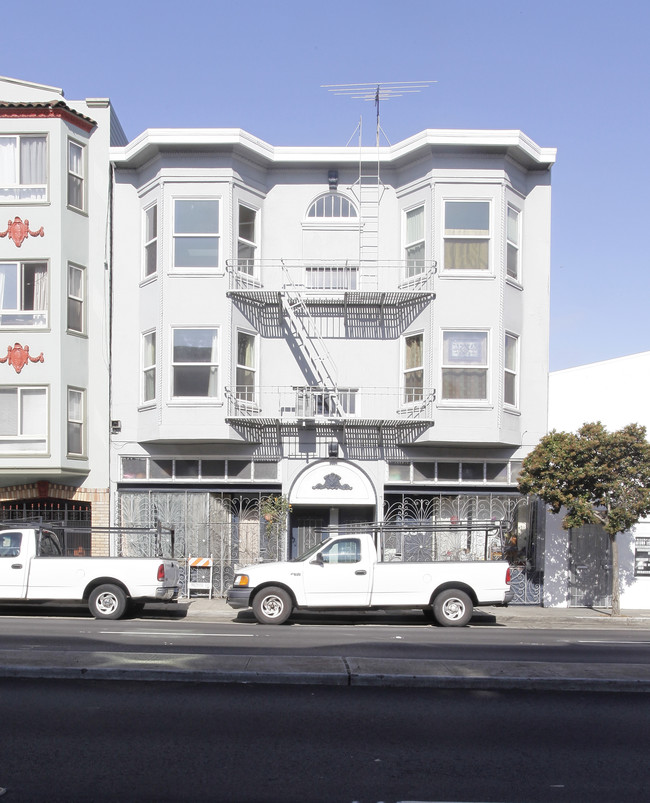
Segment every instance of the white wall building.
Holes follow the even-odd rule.
[[[115,173],[113,200],[113,293],[111,482],[115,524],[150,525],[157,519],[173,525],[186,551],[217,555],[225,583],[234,563],[277,554],[295,555],[311,542],[315,526],[387,518],[455,520],[509,518],[517,506],[516,480],[521,461],[546,431],[550,252],[550,172],[556,150],[539,147],[519,131],[426,131],[388,148],[274,147],[240,130],[148,130],[127,145],[110,149]],[[291,501],[288,536],[277,544],[260,523],[260,499],[282,494]],[[539,568],[528,511],[521,507],[516,530],[518,548],[531,574]]]
[[[611,431],[635,423],[645,426],[650,433],[650,351],[590,364],[551,373],[549,381],[549,430],[576,432],[584,423],[600,421]],[[567,532],[561,528],[561,516],[548,513],[546,523],[546,558],[544,592],[545,604],[552,606],[581,605],[610,605],[609,595],[611,564],[607,536],[599,527],[583,527]],[[618,536],[620,571],[621,607],[625,609],[650,608],[650,520],[644,519],[629,532]]]
[[[106,98],[66,102],[61,89],[0,77],[0,328],[4,337],[0,367],[0,518],[42,517],[108,523],[109,353],[109,177],[109,146],[126,140]]]

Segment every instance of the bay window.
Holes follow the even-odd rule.
[[[157,271],[157,250],[158,228],[157,203],[145,210],[145,219],[144,223],[145,227],[144,246],[144,276],[145,278],[153,274]]]
[[[173,243],[173,267],[179,269],[206,269],[219,267],[219,201],[208,199],[176,199],[174,203]]]
[[[67,449],[68,455],[81,456],[85,454],[84,435],[85,401],[85,391],[80,389],[68,388],[67,401]]]
[[[444,221],[444,270],[487,271],[489,267],[490,221],[490,201],[463,201],[449,200],[445,202]]]
[[[424,337],[422,333],[408,335],[404,337],[403,368],[404,403],[410,403],[422,400],[424,395],[424,351],[423,347]]]
[[[47,136],[15,135],[17,136],[0,136],[0,202],[17,202],[21,201],[34,202],[47,200]]]
[[[142,402],[146,404],[154,400],[156,396],[156,331],[151,331],[142,335],[142,383],[141,394]]]
[[[48,414],[47,389],[43,387],[14,387],[2,386],[0,390],[0,454],[23,453],[45,453],[47,449]]]
[[[406,212],[405,250],[406,268],[406,278],[410,278],[423,272],[424,268],[425,248],[425,209],[423,205]]]
[[[69,331],[80,333],[84,333],[84,320],[85,272],[84,268],[69,263],[68,268],[68,290],[67,313],[67,327]]]
[[[172,394],[174,398],[190,397],[195,398],[216,398],[218,394],[218,371],[219,367],[218,342],[218,328],[174,328],[173,333],[172,360]]]
[[[507,276],[518,281],[520,280],[520,258],[519,254],[520,230],[520,225],[519,221],[520,215],[519,211],[508,204],[507,211],[506,231],[507,247],[506,268]]]
[[[254,402],[255,398],[256,370],[256,360],[255,347],[256,339],[254,335],[240,331],[237,334],[236,392],[236,397],[247,402]]]
[[[68,205],[76,210],[85,211],[85,147],[73,140],[69,140],[68,145]]]
[[[518,406],[518,356],[519,338],[506,332],[505,339],[504,380],[504,404],[515,407]]]
[[[0,267],[0,327],[27,327],[46,326],[48,313],[48,267],[46,262],[1,262]]]
[[[443,336],[442,382],[442,400],[487,401],[488,347],[488,333],[484,331],[444,331]]]
[[[246,206],[239,204],[238,245],[238,270],[250,275],[254,275],[254,260],[256,256],[257,249],[256,238],[256,210]]]

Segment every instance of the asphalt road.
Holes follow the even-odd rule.
[[[476,801],[580,803],[634,803],[648,800],[647,757],[650,746],[650,721],[638,695],[531,692],[457,692],[436,690],[139,683],[0,679],[0,708],[2,712],[0,786],[7,788],[6,801],[93,801],[146,801],[311,802]]]
[[[115,653],[146,653],[293,656],[329,656],[352,655],[359,657],[415,659],[491,661],[542,661],[549,662],[650,664],[650,630],[570,629],[519,630],[485,625],[459,629],[434,627],[420,614],[392,616],[388,624],[382,615],[352,624],[326,618],[279,626],[260,626],[250,617],[217,620],[147,618],[100,622],[84,614],[50,610],[46,616],[35,607],[26,615],[16,615],[6,610],[0,612],[0,642],[2,649],[21,650],[27,654],[34,649],[57,651],[111,651]]]

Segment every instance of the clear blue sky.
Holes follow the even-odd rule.
[[[374,141],[374,104],[333,96],[321,84],[429,80],[438,81],[421,93],[386,102],[382,107],[382,128],[392,143],[428,128],[519,128],[540,145],[559,148],[553,173],[551,370],[650,350],[649,297],[650,160],[646,159],[650,126],[648,33],[650,29],[650,4],[645,0],[408,0],[332,0],[317,3],[306,0],[183,0],[113,0],[109,3],[36,0],[4,12],[0,74],[64,88],[66,98],[110,97],[129,139],[152,127],[240,127],[274,145],[345,145],[362,115],[366,145]]]

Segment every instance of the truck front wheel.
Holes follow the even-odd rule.
[[[110,584],[105,584],[94,589],[90,595],[88,603],[90,611],[95,618],[100,619],[119,619],[124,615],[127,609],[127,597],[124,591],[118,586]]]
[[[473,605],[471,599],[465,592],[455,589],[447,589],[439,594],[435,599],[432,606],[435,619],[441,626],[465,626],[471,619],[473,612]]]
[[[255,596],[253,604],[253,610],[255,617],[260,624],[282,624],[288,619],[292,611],[292,602],[288,593],[281,588],[273,587],[269,587],[264,589]]]

